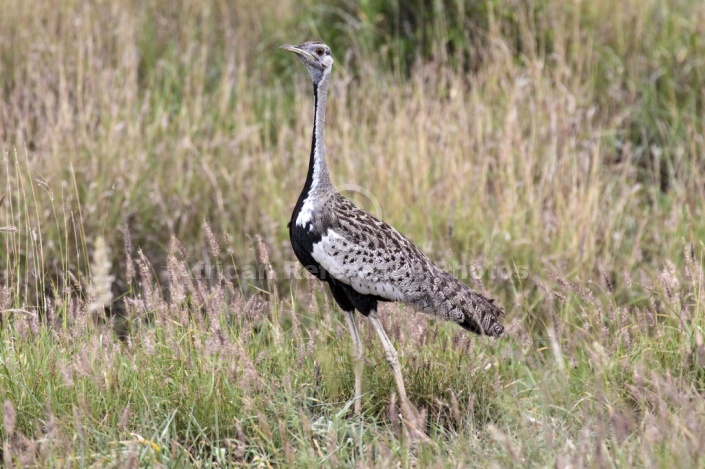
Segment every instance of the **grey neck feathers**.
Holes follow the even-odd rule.
[[[327,165],[325,139],[325,122],[329,81],[330,74],[326,72],[318,85],[314,85],[315,97],[314,134],[312,153],[312,162],[313,166],[311,187],[310,192],[318,194],[322,194],[332,189]]]

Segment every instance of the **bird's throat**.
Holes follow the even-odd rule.
[[[326,189],[330,186],[330,182],[326,157],[325,132],[325,125],[327,102],[329,79],[329,75],[326,74],[318,84],[314,84],[314,121],[311,154],[308,173],[311,180],[310,192],[318,192]]]
[[[314,119],[311,150],[307,177],[292,217],[292,222],[301,227],[310,222],[316,197],[323,195],[332,188],[327,165],[325,139],[325,119],[329,79],[329,75],[325,74],[323,79],[318,83],[314,83]]]

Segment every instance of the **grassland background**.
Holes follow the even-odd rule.
[[[705,372],[703,264],[705,224],[705,3],[697,0],[527,1],[298,2],[3,0],[0,18],[0,333],[0,398],[3,402],[2,455],[6,465],[103,466],[148,465],[505,466],[702,466],[705,447]],[[430,444],[409,445],[394,408],[393,383],[373,333],[361,319],[367,359],[363,417],[351,414],[352,373],[347,332],[329,297],[315,281],[288,279],[283,272],[293,259],[285,226],[307,171],[312,113],[310,81],[299,63],[277,46],[315,38],[332,45],[335,62],[328,115],[327,144],[334,183],[365,189],[349,194],[370,210],[378,200],[383,216],[440,263],[481,268],[486,274],[466,282],[497,299],[507,310],[508,337],[498,341],[478,338],[397,305],[383,306],[384,322],[398,348],[412,401],[425,411]],[[193,268],[203,262],[263,271],[263,275],[198,279]],[[494,265],[514,268],[511,278],[493,278],[486,272]]]

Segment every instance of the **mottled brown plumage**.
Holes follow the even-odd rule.
[[[416,413],[407,397],[396,350],[386,334],[377,315],[378,301],[401,301],[427,313],[458,324],[466,329],[479,334],[498,337],[504,333],[499,321],[502,311],[491,300],[472,290],[457,279],[437,266],[410,241],[389,225],[356,207],[336,191],[331,183],[327,167],[325,143],[325,117],[330,74],[333,63],[330,48],[321,42],[313,41],[296,46],[283,44],[282,49],[295,53],[306,66],[311,76],[314,92],[314,120],[312,144],[307,177],[289,223],[291,243],[297,257],[307,270],[329,284],[333,297],[343,311],[354,344],[355,376],[355,411],[361,411],[361,384],[363,364],[363,347],[354,317],[356,309],[369,319],[382,344],[399,392],[403,415],[410,430],[417,436],[424,434],[417,426]]]
[[[312,255],[319,265],[334,278],[350,286],[360,294],[372,295],[386,301],[400,301],[413,306],[422,311],[448,321],[452,321],[473,332],[493,336],[501,336],[504,330],[498,320],[502,312],[491,300],[472,290],[457,279],[437,266],[410,241],[391,226],[358,208],[331,188],[329,197],[321,197],[314,203],[313,230],[322,233],[321,241],[314,245]]]

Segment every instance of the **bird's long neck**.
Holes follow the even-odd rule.
[[[325,134],[325,119],[327,103],[327,98],[329,82],[329,75],[325,74],[323,78],[318,84],[314,84],[314,120],[311,152],[308,172],[304,192],[307,196],[312,193],[320,193],[331,188],[331,184],[326,159]]]

